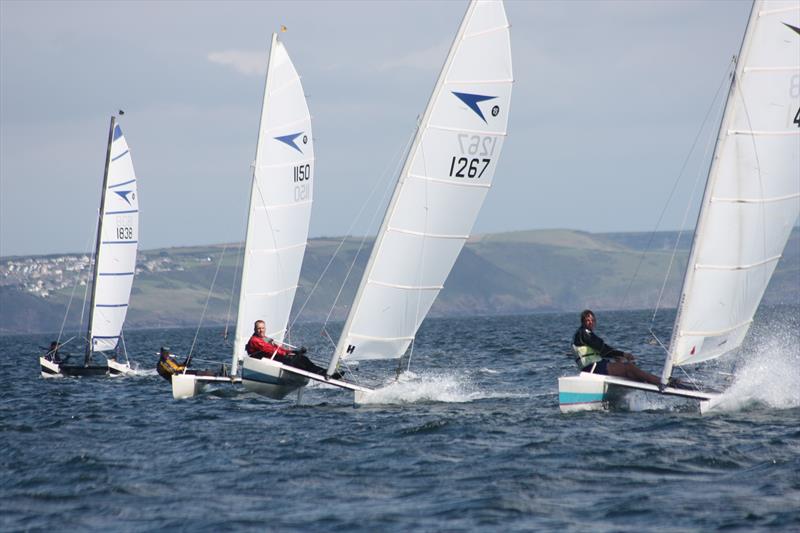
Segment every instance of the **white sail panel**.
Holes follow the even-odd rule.
[[[314,158],[311,119],[300,79],[283,44],[273,35],[265,88],[252,184],[233,359],[234,370],[245,354],[244,347],[253,331],[255,320],[265,320],[267,335],[279,341],[283,341],[298,282],[307,240],[313,196]]]
[[[118,123],[113,130],[104,203],[101,207],[102,230],[96,263],[97,272],[94,302],[92,312],[90,337],[93,351],[103,351],[114,350],[117,346],[127,311],[135,269],[139,235],[139,216],[137,183],[128,145]]]
[[[428,181],[424,178],[416,179],[409,177],[398,201],[410,207],[406,210],[397,212],[393,220],[397,227],[411,232],[426,233],[436,236],[462,238],[469,234],[488,190],[488,186],[479,188],[466,186],[456,187],[446,183]],[[448,208],[457,205],[463,216],[454,217]],[[427,202],[423,204],[413,200],[427,194]]]
[[[800,212],[800,130],[796,122],[800,101],[800,6],[797,2],[764,1],[755,4],[738,62],[721,129],[699,220],[671,345],[671,364],[690,364],[717,357],[739,346],[747,331]]]
[[[404,354],[442,287],[474,225],[478,212],[491,185],[506,132],[513,78],[510,49],[509,29],[502,1],[478,1],[470,4],[424,115],[375,244],[365,274],[336,350],[332,364],[341,356],[353,360],[397,358]]]

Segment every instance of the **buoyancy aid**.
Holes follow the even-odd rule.
[[[572,349],[576,356],[575,361],[580,370],[590,365],[603,360],[600,352],[591,346],[584,344],[581,339],[581,328],[579,328],[573,339]]]

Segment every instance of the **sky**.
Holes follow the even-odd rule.
[[[137,172],[141,213],[140,248],[150,248],[243,241],[267,55],[272,32],[285,25],[289,30],[280,36],[302,78],[314,127],[316,174],[310,237],[374,234],[380,221],[356,217],[377,179],[391,187],[395,163],[425,106],[466,7],[466,1],[362,2],[123,2],[24,2],[0,0],[0,256],[91,251],[102,182],[109,119],[119,108],[126,111],[121,121]],[[669,230],[694,226],[686,211],[693,175],[677,188],[675,207],[658,219],[740,44],[750,9],[750,1],[509,1],[505,5],[511,28],[514,79],[508,136],[492,186],[473,233],[559,228],[597,232]]]

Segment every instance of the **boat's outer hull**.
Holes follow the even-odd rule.
[[[43,378],[62,377],[59,365],[56,363],[44,357],[40,357],[39,359],[41,371],[41,375]]]
[[[119,362],[114,359],[109,359],[106,364],[98,365],[70,365],[57,363],[42,356],[39,359],[42,377],[46,378],[71,376],[72,377],[100,377],[110,375],[114,376],[119,375],[127,375],[133,371],[129,364]]]
[[[605,410],[620,400],[631,391],[636,390],[670,396],[686,398],[700,401],[701,412],[706,412],[716,404],[720,394],[715,392],[709,392],[669,387],[660,390],[658,386],[652,384],[637,382],[614,376],[592,374],[583,372],[576,376],[568,376],[559,378],[559,406],[562,413],[585,411]]]
[[[594,411],[607,410],[610,398],[607,384],[602,376],[583,372],[576,376],[568,376],[559,378],[558,382],[559,388],[559,406],[562,413],[567,413],[585,411]]]
[[[114,359],[109,359],[107,362],[109,374],[114,375],[126,375],[132,373],[133,370],[128,362],[122,363]]]
[[[289,394],[307,385],[309,380],[302,376],[285,371],[281,368],[280,364],[269,359],[257,359],[245,357],[242,368],[242,382],[247,390],[275,399],[283,399]]]

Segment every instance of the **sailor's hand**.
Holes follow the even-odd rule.
[[[303,355],[308,352],[306,347],[302,347],[298,349],[297,352],[299,355]]]
[[[625,352],[623,355],[625,359],[626,360],[631,362],[635,361],[635,357],[630,353]]]

